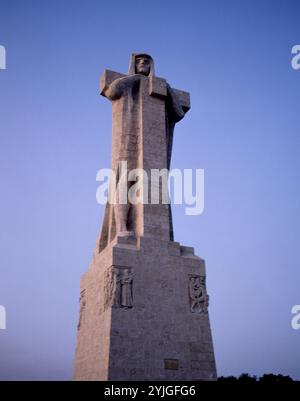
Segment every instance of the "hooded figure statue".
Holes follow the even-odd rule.
[[[114,204],[107,202],[105,210],[104,219],[101,231],[98,250],[101,251],[113,240],[116,235],[124,235],[135,234],[135,207],[128,202],[125,204],[120,203],[120,192],[119,188],[121,184],[120,166],[122,162],[127,161],[127,171],[138,168],[138,161],[140,141],[139,134],[141,132],[140,105],[140,82],[143,76],[151,79],[155,76],[154,69],[154,61],[150,55],[143,53],[133,53],[131,56],[128,74],[114,79],[101,93],[112,102],[113,109],[112,128],[112,169],[116,177],[115,187],[116,193],[116,203]],[[183,118],[186,110],[183,109],[175,93],[167,83],[167,95],[165,101],[165,111],[167,163],[167,170],[170,166],[174,130],[175,124]],[[173,229],[171,212],[171,208],[169,204],[170,224],[170,240],[173,241]],[[134,182],[126,180],[129,189]]]

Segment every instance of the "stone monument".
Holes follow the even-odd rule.
[[[120,202],[124,185],[129,190],[135,182],[129,172],[140,168],[151,178],[151,170],[169,169],[171,157],[174,127],[190,108],[190,98],[188,93],[171,87],[166,80],[155,75],[153,59],[148,54],[132,54],[128,75],[105,69],[100,82],[101,94],[112,102],[112,170],[115,174],[115,186],[109,190],[114,192],[115,202],[106,204],[103,224],[89,269],[81,278],[80,307],[74,375],[75,380],[216,380],[216,369],[208,311],[208,299],[205,280],[206,276],[204,260],[195,255],[193,248],[181,245],[174,241],[172,218],[170,205],[162,201],[164,194],[160,193],[158,202],[151,202],[150,193],[144,192],[146,185],[145,177],[139,177],[143,201],[135,204],[128,202],[128,191],[125,195],[127,202]],[[125,173],[120,167],[125,161],[127,166]],[[158,191],[162,193],[162,186],[158,181]]]

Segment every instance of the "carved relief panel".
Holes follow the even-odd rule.
[[[131,268],[114,267],[108,270],[106,274],[104,288],[105,295],[104,304],[104,310],[111,306],[122,308],[133,308],[133,272]]]
[[[208,312],[209,298],[206,289],[205,276],[193,275],[189,275],[189,292],[190,308],[190,312],[199,314]]]
[[[79,330],[82,324],[82,321],[84,312],[86,305],[86,299],[85,295],[86,290],[85,289],[80,292],[79,304],[80,302],[80,312],[79,321],[77,327],[78,331]]]

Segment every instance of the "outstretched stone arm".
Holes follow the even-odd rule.
[[[169,108],[171,112],[172,118],[173,121],[177,122],[181,120],[184,117],[185,113],[178,97],[172,89],[168,83],[167,86],[167,90],[168,100],[167,100]]]
[[[132,75],[119,78],[115,80],[104,90],[103,95],[113,101],[119,99],[123,94],[126,89],[127,88],[131,86],[132,87],[135,83],[139,81],[141,76],[138,74],[134,74],[136,75]]]

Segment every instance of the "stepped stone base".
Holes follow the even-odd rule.
[[[95,252],[93,260],[87,273],[83,275],[81,282],[80,315],[74,376],[74,380],[176,380],[213,380],[217,378],[208,312],[208,298],[205,286],[205,261],[194,255],[193,248],[180,246],[178,242],[171,242],[149,237],[122,236],[117,238],[99,254]]]

